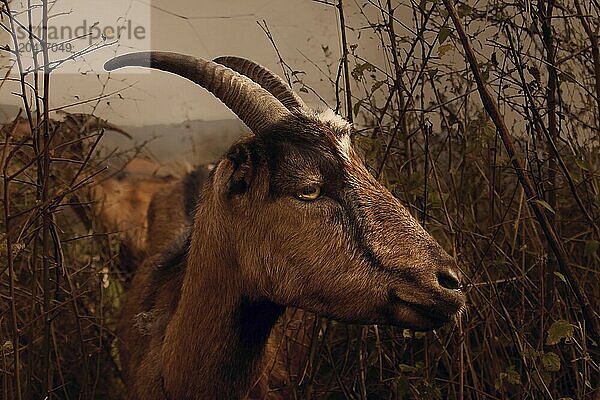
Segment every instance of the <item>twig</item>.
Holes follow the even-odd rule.
[[[413,93],[425,71],[426,63],[423,63],[416,78],[412,83],[408,89],[409,98],[405,100],[403,107],[399,110],[400,116],[406,113],[411,102]],[[394,130],[386,146],[382,160],[377,170],[376,178],[379,178],[384,168],[392,146],[399,130],[397,126]],[[394,89],[390,91],[390,94],[387,99],[383,110],[378,121],[377,127],[379,127],[389,106],[397,88],[400,88],[401,81],[401,77],[397,77],[394,83]],[[419,31],[418,38],[420,38],[425,30],[431,14],[436,7],[435,3],[426,14],[422,25]],[[431,45],[427,54],[423,57],[426,62],[430,59],[433,49],[433,45]],[[411,53],[415,51],[416,45],[420,39],[418,39],[411,44]],[[406,66],[408,61],[408,56],[402,68],[403,70]]]
[[[344,13],[343,0],[338,0],[337,7],[340,20],[341,43],[342,47],[342,59],[344,67],[345,90],[346,96],[346,105],[347,119],[351,124],[353,121],[353,113],[352,100],[350,78],[350,73],[348,65],[348,46],[346,34],[346,29]]]
[[[586,16],[584,14],[579,0],[573,0],[578,13],[577,17],[579,18],[589,40],[590,40],[595,79],[595,97],[597,105],[597,119],[596,123],[600,126],[600,50],[598,38],[598,31],[594,32],[590,26]]]
[[[428,186],[429,164],[429,140],[432,130],[432,124],[428,121],[426,121],[423,126],[424,142],[424,188],[423,199],[422,214],[421,223],[425,228],[426,222],[427,213],[428,191]]]
[[[279,49],[269,28],[267,22],[263,19],[262,24],[257,21],[257,23],[266,35],[277,55],[279,64],[281,65],[282,71],[290,88],[293,87],[292,84],[290,75],[287,70],[293,70],[284,60],[281,55]]]
[[[5,239],[7,256],[6,260],[9,273],[10,316],[11,318],[11,331],[13,351],[14,373],[15,390],[17,400],[22,400],[20,357],[20,346],[17,311],[16,310],[16,303],[15,290],[16,280],[13,259],[13,248],[10,220],[10,181],[7,177],[8,163],[7,153],[9,145],[10,132],[7,132],[5,144],[3,147],[2,158],[3,190],[4,194],[3,199],[3,206],[6,231]],[[16,127],[19,115],[14,123]]]
[[[483,105],[499,132],[514,169],[525,192],[528,203],[534,213],[555,256],[559,265],[560,269],[572,288],[579,304],[589,332],[591,337],[596,343],[600,343],[600,324],[592,309],[591,303],[568,264],[568,259],[566,254],[546,216],[545,212],[540,204],[533,186],[516,152],[511,135],[497,106],[486,85],[468,37],[465,32],[456,10],[451,0],[442,0],[453,22],[465,52],[465,56],[473,73]]]
[[[43,308],[45,316],[44,321],[44,337],[42,347],[42,369],[43,375],[42,380],[43,384],[42,387],[44,395],[50,396],[51,390],[50,345],[51,347],[51,323],[52,319],[49,311],[51,300],[50,275],[50,234],[51,216],[52,210],[48,208],[42,208],[42,282],[44,303]],[[51,162],[50,156],[49,109],[50,65],[48,50],[48,0],[42,0],[42,37],[41,41],[44,73],[43,80],[43,96],[42,100],[43,114],[43,125],[42,123],[44,150],[42,154],[42,169],[38,171],[38,176],[42,176],[41,180],[42,184],[42,203],[47,203],[49,196],[49,182]]]

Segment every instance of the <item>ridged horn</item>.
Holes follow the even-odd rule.
[[[190,80],[209,91],[235,113],[256,135],[290,115],[290,111],[273,95],[249,78],[221,64],[195,57],[178,53],[154,51],[132,53],[118,56],[106,62],[104,66],[105,70],[110,71],[123,67],[136,66],[156,69],[172,73]]]
[[[239,73],[248,77],[268,91],[273,95],[290,111],[307,108],[303,101],[288,85],[283,79],[268,69],[250,60],[244,58],[232,56],[223,56],[212,60],[226,66]]]

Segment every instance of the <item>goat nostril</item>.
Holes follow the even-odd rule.
[[[439,285],[446,289],[455,290],[460,289],[461,285],[460,281],[457,275],[454,271],[450,270],[446,270],[438,272],[437,277]]]

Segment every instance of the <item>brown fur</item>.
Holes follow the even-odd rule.
[[[93,160],[88,160],[88,169],[81,173],[75,183],[76,174],[89,153],[94,139],[93,135],[111,131],[130,137],[125,131],[96,116],[85,114],[73,114],[62,112],[62,118],[49,120],[48,129],[50,137],[50,154],[53,159],[50,175],[49,196],[57,196],[67,191],[71,186],[80,182],[85,178],[94,165]],[[97,213],[106,212],[100,219],[103,228],[109,228],[114,231],[120,229],[125,225],[137,226],[145,220],[145,212],[142,220],[140,214],[133,212],[137,207],[134,203],[143,203],[143,192],[148,190],[147,186],[151,179],[144,181],[136,179],[135,183],[110,178],[106,179],[89,193],[86,191],[90,186],[85,186],[73,193],[67,194],[67,199],[73,210],[87,229],[92,229],[92,222],[90,216],[83,205],[90,199],[93,203],[120,201],[124,200],[124,192],[129,192],[127,202],[131,209],[119,215],[115,210],[101,210],[96,206]],[[0,134],[3,138],[10,137],[11,142],[23,144],[15,147],[12,166],[16,170],[26,165],[35,165],[34,141],[41,141],[43,124],[33,121],[35,136],[33,133],[28,120],[20,117],[0,127]],[[124,224],[122,219],[133,218],[134,224]],[[136,164],[148,166],[135,160],[126,167]],[[96,175],[97,179],[102,179],[105,175]],[[107,199],[113,195],[117,199]],[[44,145],[40,142],[38,146]]]
[[[273,360],[274,346],[285,331],[272,328],[287,307],[295,307],[347,322],[391,324],[420,329],[433,329],[449,320],[463,306],[463,296],[457,288],[455,263],[421,227],[400,203],[368,173],[346,139],[350,128],[309,115],[296,114],[259,137],[248,137],[233,146],[201,187],[191,229],[186,229],[185,186],[181,184],[170,187],[169,195],[158,195],[151,208],[147,242],[154,251],[141,265],[134,278],[119,324],[120,352],[131,399],[229,399],[243,397]],[[311,184],[321,185],[322,197],[310,202],[298,200],[295,195]]]
[[[278,321],[271,334],[266,345],[264,357],[249,394],[250,399],[284,399],[290,397],[287,389],[292,378],[298,380],[304,366],[303,364],[311,338],[310,333],[315,316],[302,310],[289,307]],[[201,166],[183,179],[161,187],[157,187],[148,208],[148,221],[138,226],[137,231],[146,231],[147,235],[143,247],[145,251],[155,255],[164,251],[191,226],[199,189],[204,183],[209,171],[206,167]],[[129,244],[122,248],[124,262],[131,263],[127,258],[139,254],[139,249]],[[131,208],[126,200],[124,214]],[[136,271],[138,264],[129,270]],[[135,218],[127,217],[133,222]],[[139,260],[133,260],[134,264]]]
[[[174,184],[175,179],[170,177],[159,177],[145,173],[131,173],[128,166],[137,164],[139,160],[133,159],[118,177],[110,177],[102,180],[92,188],[92,199],[94,203],[95,214],[99,217],[100,228],[106,232],[120,233],[121,237],[138,251],[146,248],[146,237],[148,228],[147,215],[150,203],[155,193],[165,191]]]

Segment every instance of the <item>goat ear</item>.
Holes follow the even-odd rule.
[[[252,141],[243,141],[234,145],[227,153],[224,160],[228,165],[229,175],[223,188],[228,198],[245,193],[249,188],[255,175],[255,171],[258,166],[258,160],[257,153]]]

